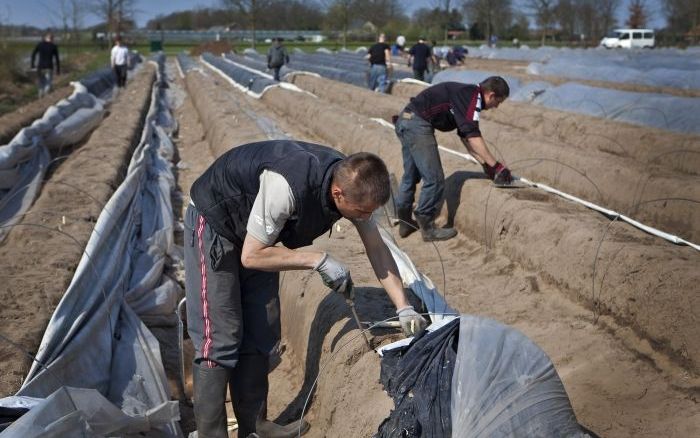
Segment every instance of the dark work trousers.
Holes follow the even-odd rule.
[[[262,355],[268,357],[281,337],[279,293],[279,273],[258,271],[245,268],[240,264],[240,249],[210,227],[191,203],[185,216],[185,261],[188,332],[195,348],[194,362],[202,366],[235,368],[241,355]]]
[[[417,182],[423,181],[422,187],[415,213],[433,218],[437,215],[444,193],[445,180],[433,127],[425,120],[412,113],[404,111],[400,114],[395,127],[395,131],[402,145],[402,152],[404,172],[402,177],[396,202],[399,209],[410,209],[413,205]]]
[[[114,72],[116,79],[117,86],[121,88],[125,87],[127,78],[127,72],[128,70],[127,65],[115,65],[114,68]]]
[[[274,81],[280,81],[280,71],[282,67],[283,66],[278,66],[276,67],[272,67]]]
[[[421,69],[415,69],[414,67],[413,72],[414,79],[422,81],[425,81],[425,73],[426,69],[425,68]]]

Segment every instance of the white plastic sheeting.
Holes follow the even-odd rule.
[[[683,133],[700,134],[700,124],[697,119],[700,112],[700,98],[682,97],[658,93],[631,92],[590,86],[569,82],[556,86],[544,81],[536,81],[523,84],[516,78],[506,75],[501,75],[509,84],[511,90],[510,99],[514,101],[529,102],[550,108],[667,130]],[[438,73],[432,83],[451,81],[470,83],[477,83],[494,73],[484,71],[448,70]]]
[[[452,381],[451,413],[453,438],[548,437],[588,437],[578,424],[565,389],[550,359],[535,343],[518,331],[490,319],[463,314],[460,320],[459,343]]]
[[[490,59],[498,59],[520,61],[545,61],[566,52],[570,52],[574,50],[565,48],[561,49],[549,46],[539,47],[531,50],[528,46],[524,45],[519,48],[495,48],[482,45],[477,48],[469,47],[467,56],[472,57]]]
[[[522,61],[531,61],[527,69],[529,74],[558,76],[575,79],[596,80],[654,86],[662,86],[686,89],[700,89],[700,77],[697,73],[700,68],[700,60],[696,50],[665,49],[609,50],[600,48],[590,49],[582,49],[543,47],[532,49],[526,46],[519,48],[492,48],[482,46],[478,48],[469,48],[468,57]]]
[[[700,125],[698,115],[700,111],[700,98],[680,97],[657,93],[641,93],[599,88],[575,83],[566,83],[558,86],[549,88],[538,94],[533,94],[531,102],[551,108],[586,114],[599,117],[683,133],[700,134]]]
[[[687,89],[700,89],[700,59],[697,55],[673,49],[651,50],[616,50],[612,51],[596,50],[580,50],[564,52],[555,56],[543,63],[536,62],[529,65],[526,71],[530,74],[560,76],[570,78],[605,81]]]
[[[439,322],[446,318],[449,319],[458,313],[449,306],[432,281],[415,267],[409,256],[398,247],[391,234],[382,228],[380,228],[380,234],[382,239],[389,249],[398,267],[400,276],[404,285],[412,291],[424,304],[428,311],[431,322]]]
[[[17,395],[0,401],[0,406],[17,407],[24,396],[44,399],[2,433],[1,437],[77,436],[128,435],[178,437],[182,435],[177,422],[179,415],[177,401],[171,401],[158,343],[141,320],[149,318],[174,319],[177,300],[182,293],[177,283],[162,274],[167,257],[176,257],[173,239],[174,220],[170,196],[174,181],[170,163],[174,150],[167,131],[172,125],[159,73],[159,81],[154,88],[143,134],[129,166],[127,175],[101,213],[72,281],[50,320],[29,375]],[[61,433],[48,435],[60,425]]]
[[[48,108],[42,118],[35,121],[28,127],[24,128],[6,145],[0,147],[0,241],[4,239],[11,226],[18,222],[33,201],[49,164],[50,156],[49,150],[71,145],[79,142],[101,122],[104,114],[104,102],[91,94],[82,83],[73,82],[74,92],[67,98]]]

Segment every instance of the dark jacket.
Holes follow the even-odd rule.
[[[483,96],[481,88],[477,85],[467,84],[456,82],[441,82],[425,89],[410,100],[404,111],[413,113],[430,123],[433,128],[442,131],[450,131],[456,129],[459,136],[465,138],[481,136],[479,125],[479,116],[482,109]]]
[[[289,63],[289,57],[285,47],[281,45],[277,46],[271,46],[268,51],[267,57],[267,61],[268,67],[273,68],[280,67],[288,63]]]
[[[215,231],[241,248],[245,238],[248,219],[255,199],[259,190],[259,177],[263,170],[268,169],[282,175],[290,185],[295,201],[295,219],[287,221],[276,241],[291,249],[310,245],[314,239],[323,234],[341,217],[330,196],[330,187],[333,169],[344,156],[331,148],[302,141],[272,140],[242,145],[229,151],[217,159],[194,183],[191,189],[191,197],[197,209]]]
[[[56,72],[60,75],[60,64],[58,51],[57,47],[53,42],[41,41],[36,46],[31,56],[31,67],[34,68],[35,64],[38,69],[53,69],[54,67],[53,61],[55,58],[56,64]],[[36,65],[35,60],[38,54],[38,65]]]

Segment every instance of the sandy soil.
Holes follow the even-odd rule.
[[[33,352],[37,349],[49,319],[69,283],[101,209],[123,178],[132,148],[139,140],[142,120],[149,103],[154,70],[146,66],[130,83],[128,87],[110,107],[111,113],[93,133],[85,143],[66,158],[57,161],[49,173],[40,194],[21,222],[16,225],[0,249],[0,282],[4,286],[0,291],[0,328],[1,334],[18,344],[19,348],[4,342],[0,344],[0,396],[15,394],[29,368],[30,360],[22,351]]]
[[[538,342],[552,357],[565,382],[580,421],[604,436],[686,436],[698,432],[697,381],[694,375],[629,327],[629,321],[608,316],[600,304],[595,313],[585,307],[585,299],[572,297],[568,285],[503,244],[512,226],[497,221],[504,197],[533,204],[514,203],[511,208],[553,211],[555,221],[569,222],[575,228],[588,221],[596,222],[593,228],[605,227],[606,221],[563,202],[536,194],[510,195],[492,195],[493,210],[487,217],[491,222],[473,228],[477,230],[489,229],[494,236],[484,243],[484,234],[467,233],[453,241],[437,244],[448,275],[444,281],[450,302],[461,311],[489,315],[519,328]],[[308,417],[315,424],[310,436],[370,436],[376,429],[361,420],[385,407],[381,389],[376,387],[377,374],[356,374],[355,368],[374,373],[376,358],[345,359],[346,352],[330,360],[348,334],[338,335],[338,330],[353,331],[344,308],[332,298],[315,295],[319,287],[318,279],[307,273],[286,273],[283,282],[283,320],[287,350],[283,364],[272,375],[272,388],[280,388],[270,397],[271,413],[279,412],[283,420],[297,417],[317,369],[323,368],[322,383],[317,390]],[[292,133],[304,138],[311,132],[324,140],[343,131],[338,122],[329,123],[331,116],[362,127],[362,132],[376,130],[371,125],[317,102],[317,110],[308,110],[297,95],[287,99],[276,92],[262,100],[275,111],[280,120],[296,128]],[[358,284],[377,288],[357,238],[345,222],[330,240],[320,239],[315,244],[342,255],[356,274]],[[400,244],[437,283],[441,284],[441,266],[436,257],[416,235]],[[348,152],[367,144],[372,152],[385,152],[389,146],[371,136],[336,138],[335,145]],[[388,312],[387,302],[380,290],[360,304],[364,312]],[[476,194],[484,195],[490,191],[485,182],[474,180],[473,191],[461,189],[462,203],[480,205],[471,199]],[[581,275],[573,268],[580,263],[555,252],[549,255],[569,267],[564,276],[570,281]],[[538,253],[552,252],[551,248],[536,249],[537,240],[549,239],[536,234],[526,243],[512,243]],[[638,241],[644,246],[650,243],[634,231],[623,229],[615,239]],[[370,402],[359,404],[356,384],[373,394]],[[526,223],[539,223],[536,217],[517,224],[524,235],[528,229]],[[397,167],[396,156],[384,154],[393,170]],[[446,169],[446,174],[456,174],[458,163],[451,163]],[[694,276],[685,272],[686,288],[692,288]],[[658,257],[678,258],[675,248],[669,245],[671,252]],[[354,376],[349,391],[343,383],[348,375]],[[562,231],[564,237],[578,232],[574,229]],[[693,253],[679,256],[697,261]],[[567,244],[563,250],[567,251],[576,245]],[[298,371],[303,367],[305,372],[302,379]],[[697,303],[684,303],[696,309]],[[550,225],[542,223],[544,233]]]
[[[496,110],[484,112],[481,128],[485,138],[498,159],[508,164],[517,174],[533,181],[541,182],[630,216],[644,223],[695,242],[700,240],[700,188],[697,184],[697,167],[700,163],[700,136],[681,135],[606,121],[589,117],[579,118],[572,114],[555,111],[541,111],[541,107],[507,102]],[[388,120],[405,106],[409,99],[376,94],[364,89],[306,75],[296,75],[290,79],[301,87],[333,103],[363,114]],[[454,134],[437,132],[437,138],[441,145],[464,153],[464,147]],[[424,88],[413,84],[396,84],[391,91],[403,96],[416,94]]]
[[[637,161],[652,170],[659,168],[697,175],[700,171],[700,136],[678,133],[579,114],[551,109],[508,100],[496,110],[484,112],[484,121],[494,121],[500,126],[517,128],[522,134],[532,138],[553,139],[567,146],[582,149],[592,149]],[[391,88],[393,95],[400,97],[406,102],[426,87],[417,85],[400,83]]]
[[[49,94],[43,97],[25,105],[12,112],[0,116],[0,145],[8,143],[16,134],[22,128],[29,125],[35,120],[41,117],[48,107],[69,96],[73,91],[73,86],[63,86],[53,91]]]
[[[417,234],[398,241],[420,270],[432,278],[452,306],[462,312],[492,317],[522,330],[549,354],[562,378],[580,422],[604,437],[700,436],[700,407],[698,298],[698,252],[667,244],[559,199],[531,190],[512,191],[494,190],[475,167],[443,153],[443,163],[448,180],[448,200],[440,220],[454,223],[461,235],[447,242],[426,245]],[[31,212],[41,224],[77,236],[76,245],[55,231],[14,230],[0,250],[1,279],[7,286],[0,294],[5,305],[0,312],[1,332],[31,351],[37,346],[45,324],[69,279],[100,208],[118,182],[132,138],[125,127],[145,109],[151,76],[119,98],[109,116],[87,142],[54,171]],[[282,276],[281,293],[285,351],[281,365],[271,374],[270,418],[298,419],[315,378],[320,377],[305,416],[312,422],[311,437],[339,436],[370,437],[393,406],[379,384],[379,358],[364,347],[343,300],[325,291],[316,273],[291,271]],[[369,98],[350,85],[342,85],[343,105],[334,104],[330,96],[313,97],[280,89],[270,90],[260,102],[248,98],[211,73],[194,73],[177,84],[189,94],[176,112],[180,127],[176,141],[179,157],[176,214],[181,214],[188,201],[189,186],[217,156],[235,145],[285,134],[301,139],[327,143],[347,153],[365,149],[383,156],[393,174],[401,175],[398,141],[390,130],[368,120],[366,108],[401,108],[405,100],[389,96]],[[349,264],[357,287],[358,312],[362,320],[378,320],[391,316],[394,310],[373,275],[359,238],[347,221],[339,221],[331,236],[318,238],[313,246],[329,251]],[[14,392],[29,363],[15,349],[4,343],[0,349],[2,395]],[[532,145],[541,141],[542,132],[516,124],[509,126],[495,119],[489,123],[496,129],[511,130]],[[376,346],[401,337],[397,332],[374,331],[371,340]],[[66,181],[90,194],[97,203],[80,196],[57,183]],[[190,407],[182,402],[183,431],[193,427]],[[571,126],[587,125],[589,119],[570,117]],[[576,129],[560,130],[574,139]]]

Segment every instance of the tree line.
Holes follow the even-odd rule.
[[[597,41],[615,26],[640,28],[647,26],[653,15],[662,15],[667,21],[666,32],[681,35],[690,31],[700,25],[700,0],[662,0],[662,11],[652,10],[645,0],[632,0],[622,12],[623,0],[433,0],[430,7],[419,9],[409,16],[405,8],[406,3],[398,0],[221,0],[219,7],[194,9],[156,17],[146,24],[149,29],[201,30],[217,27],[232,29],[315,30],[340,33],[346,38],[365,38],[377,30],[392,35],[402,34],[414,38],[421,36],[429,39],[442,40],[463,30],[465,38],[489,40],[494,34],[503,39],[539,39],[544,43],[549,40],[572,41]],[[621,23],[617,16],[627,17]]]
[[[662,32],[679,38],[693,31],[700,35],[700,0],[661,0],[661,10],[652,10],[648,0],[632,0],[623,6],[622,0],[432,0],[427,7],[415,11],[409,16],[405,1],[397,0],[219,0],[217,7],[192,9],[159,16],[147,22],[146,27],[153,30],[204,30],[215,28],[238,30],[316,30],[345,39],[371,39],[380,31],[392,36],[401,34],[412,40],[421,37],[442,42],[452,35],[460,39],[489,40],[493,36],[508,40],[515,38],[522,40],[538,39],[543,43],[554,40],[568,42],[596,42],[614,27],[646,27],[653,16],[663,16],[667,25]],[[65,36],[77,35],[87,14],[98,16],[103,23],[94,27],[113,35],[133,29],[140,0],[55,0],[49,10],[55,23],[54,30],[60,29]]]

